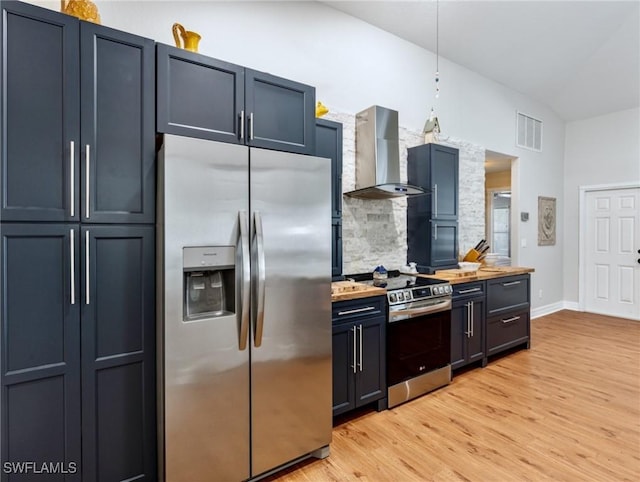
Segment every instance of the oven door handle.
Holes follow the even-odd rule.
[[[406,319],[442,311],[450,310],[452,303],[450,298],[428,305],[397,310],[395,311],[390,311],[389,316],[389,323],[400,321]]]

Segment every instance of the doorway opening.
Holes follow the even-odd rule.
[[[503,260],[502,264],[510,264],[515,254],[513,249],[514,229],[514,193],[512,187],[512,161],[516,158],[505,154],[487,150],[485,154],[485,238],[490,246],[489,252],[496,254]]]

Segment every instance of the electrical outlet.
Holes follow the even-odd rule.
[[[541,289],[539,289],[539,295],[538,293],[539,299],[542,299],[543,295],[543,290]]]

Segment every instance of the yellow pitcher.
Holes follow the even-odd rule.
[[[77,17],[83,20],[89,21],[98,24],[102,23],[101,22],[100,16],[96,5],[89,0],[61,0],[61,12],[70,15]]]
[[[172,29],[176,47],[185,49],[190,51],[197,52],[198,50],[198,44],[201,38],[201,37],[198,33],[190,31],[186,31],[184,27],[178,23],[174,23]]]

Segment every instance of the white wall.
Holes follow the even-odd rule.
[[[537,196],[545,196],[558,198],[559,227],[563,222],[563,177],[564,124],[549,108],[529,98],[444,59],[440,59],[441,96],[436,103],[434,97],[435,54],[427,51],[329,7],[315,2],[205,2],[159,1],[116,2],[96,1],[104,25],[150,37],[160,42],[172,44],[171,26],[175,21],[201,34],[200,53],[314,85],[317,89],[317,96],[330,110],[353,114],[374,104],[398,110],[400,125],[411,131],[421,131],[431,107],[436,108],[444,136],[461,140],[518,158],[514,163],[514,210],[530,212],[530,221],[513,225],[513,234],[517,239],[526,238],[527,247],[516,250],[512,255],[518,264],[535,268],[533,279],[533,306],[555,303],[562,299],[562,276],[558,267],[562,265],[562,231],[558,231],[557,246],[537,248]],[[540,153],[515,148],[515,121],[517,109],[544,121],[544,152]],[[30,1],[56,10],[60,2]],[[538,300],[538,287],[544,287],[544,297]]]
[[[563,269],[565,274],[564,283],[564,296],[566,301],[578,303],[579,273],[579,187],[584,186],[636,182],[640,184],[640,109],[630,109],[599,117],[568,123],[566,129],[565,165],[564,172],[565,210],[565,243]]]

